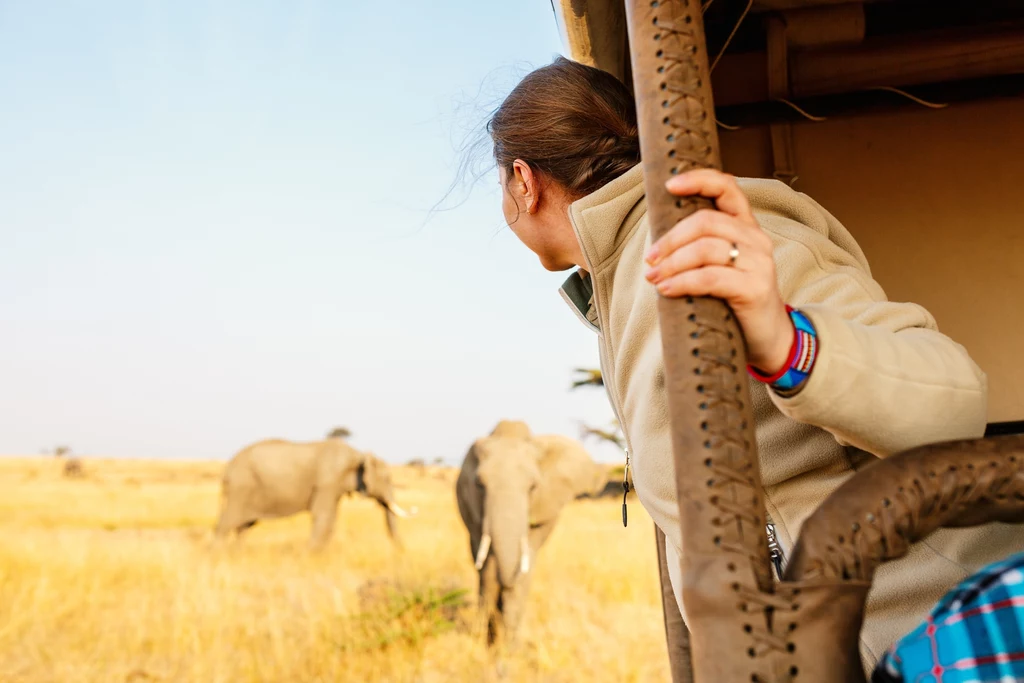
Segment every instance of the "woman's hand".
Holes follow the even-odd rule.
[[[702,196],[714,200],[718,210],[700,210],[681,221],[651,246],[646,256],[650,268],[645,277],[666,297],[711,296],[726,300],[734,312],[746,339],[749,364],[767,374],[774,374],[785,366],[794,338],[794,329],[778,288],[771,239],[759,226],[751,211],[748,200],[732,176],[713,170],[696,170],[672,178],[665,184],[669,191],[678,196]]]

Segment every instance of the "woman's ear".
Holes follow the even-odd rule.
[[[540,199],[540,190],[539,179],[527,163],[519,158],[513,162],[513,170],[514,176],[512,180],[514,190],[517,198],[522,197],[528,214],[533,214],[537,212]]]

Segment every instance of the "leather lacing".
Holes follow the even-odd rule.
[[[749,454],[750,445],[745,432],[747,425],[742,416],[743,404],[739,396],[742,387],[734,380],[739,368],[732,360],[737,354],[734,341],[735,335],[723,325],[718,325],[695,312],[687,317],[696,326],[690,337],[698,341],[692,352],[698,361],[695,374],[708,378],[696,388],[703,398],[699,407],[713,416],[701,422],[701,429],[707,433],[703,446],[713,453],[704,461],[712,476],[708,481],[708,488],[713,490],[725,488],[732,496],[712,494],[708,502],[722,514],[712,521],[717,526],[735,524],[742,535],[744,522],[758,529],[762,524],[756,504],[735,502],[740,501],[756,501],[757,493],[756,466]],[[723,540],[718,543],[723,549],[745,555],[752,562],[757,563],[761,549],[759,543],[751,548],[749,543],[735,545]],[[711,337],[711,344],[699,344],[706,337]],[[732,315],[726,315],[721,323],[732,321]],[[715,452],[724,453],[726,457],[714,457]],[[722,354],[723,348],[728,348],[728,353]]]
[[[705,436],[708,504],[714,510],[715,546],[737,558],[726,566],[734,573],[742,566],[750,570],[737,575],[753,576],[757,584],[749,587],[738,581],[732,585],[739,599],[737,609],[745,613],[736,619],[749,638],[747,652],[753,659],[771,652],[790,653],[792,646],[784,636],[774,632],[772,615],[775,610],[792,610],[793,601],[788,597],[773,594],[764,527],[764,508],[758,483],[758,467],[747,420],[749,409],[742,400],[745,377],[737,360],[742,340],[733,317],[725,307],[711,306],[687,297],[692,348],[698,407],[708,417],[699,424]],[[700,35],[694,13],[700,11],[699,2],[692,8],[690,0],[651,0],[658,88],[660,96],[663,149],[672,175],[705,165],[712,150],[712,128],[704,101],[697,44]],[[705,199],[677,198],[673,201],[681,219],[695,207],[711,205]]]
[[[755,657],[764,655],[772,651],[782,653],[790,652],[791,644],[786,637],[775,632],[771,617],[774,612],[793,611],[795,602],[793,597],[779,594],[773,594],[740,586],[735,590],[742,601],[741,609],[751,613],[750,604],[756,605],[764,616],[765,627],[760,627],[752,623],[745,624],[744,629],[755,642],[753,654],[748,650],[748,655]]]
[[[658,89],[665,94],[661,104],[666,113],[661,123],[668,128],[664,138],[672,145],[667,152],[668,157],[681,163],[669,169],[672,174],[703,165],[712,149],[706,125],[707,116],[700,90],[703,85],[699,79],[692,79],[687,76],[697,72],[697,48],[692,16],[687,12],[679,21],[656,15],[651,19],[657,31],[652,38],[660,43],[655,55],[664,62],[657,70],[661,78]],[[689,8],[691,3],[687,0],[651,0],[652,9],[674,4]],[[682,44],[692,46],[688,49],[678,49],[675,38]],[[686,200],[679,200],[676,207],[681,207]]]
[[[1024,460],[1013,456],[998,459],[982,452],[983,463],[970,462],[942,467],[929,466],[925,458],[902,477],[894,492],[878,500],[870,511],[857,516],[844,533],[832,533],[831,542],[824,545],[825,552],[808,559],[801,579],[828,579],[850,581],[870,581],[876,568],[883,563],[901,556],[924,534],[960,516],[970,509],[986,502],[1001,502],[1011,498],[1024,503]]]

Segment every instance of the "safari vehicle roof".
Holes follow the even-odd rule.
[[[1017,0],[878,0],[858,3],[839,0],[703,0],[708,55],[715,66],[712,79],[724,168],[738,175],[780,178],[819,201],[849,227],[869,257],[874,274],[891,299],[919,302],[934,314],[942,330],[965,345],[990,378],[990,422],[1007,423],[996,429],[1021,429],[1024,418],[1024,362],[1019,361],[1024,333],[1024,108],[1024,3]],[[551,0],[567,56],[610,72],[632,87],[625,10],[626,0]]]

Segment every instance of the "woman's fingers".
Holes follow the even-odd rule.
[[[730,265],[731,258],[730,254],[734,243],[718,237],[702,237],[671,252],[654,266],[646,274],[646,280],[656,284],[667,278],[689,270],[715,265]]]
[[[748,300],[756,300],[764,294],[762,291],[763,279],[729,266],[706,266],[701,268],[681,272],[666,278],[656,284],[657,288],[662,295],[669,297],[694,296],[708,296],[724,299],[734,306]]]
[[[750,362],[767,371],[781,366],[792,343],[793,328],[778,288],[771,237],[761,229],[753,215],[746,197],[733,177],[714,170],[696,170],[673,178],[665,184],[669,191],[680,196],[701,196],[713,199],[718,210],[700,210],[683,219],[652,245],[645,258],[652,267],[647,277],[665,297],[706,296],[724,299],[732,308],[743,331]]]
[[[698,169],[670,178],[666,183],[666,187],[671,193],[681,196],[702,196],[715,201],[717,209],[745,221],[755,222],[746,196],[740,188],[735,177],[713,169]]]
[[[747,224],[728,214],[718,211],[708,209],[698,211],[679,222],[651,246],[645,258],[650,265],[655,266],[663,259],[677,250],[703,237],[716,237],[731,243],[746,245],[758,250],[771,250],[770,240],[756,223]]]

